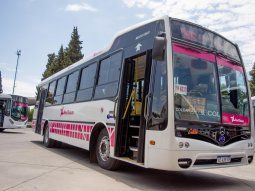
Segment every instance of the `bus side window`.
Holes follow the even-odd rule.
[[[97,65],[98,64],[94,63],[82,69],[80,80],[79,88],[78,89],[76,101],[80,102],[81,101],[87,101],[91,100],[93,92],[93,88],[94,86],[96,73]]]
[[[67,83],[65,93],[63,99],[63,103],[70,103],[74,102],[75,98],[76,91],[78,79],[79,77],[79,71],[75,71],[77,72],[73,72],[72,74],[68,75],[67,79]]]
[[[122,60],[122,52],[118,52],[100,62],[100,66],[97,84],[95,92],[95,99],[109,98],[114,96],[117,94],[119,78],[121,68]]]
[[[47,96],[46,101],[46,107],[48,105],[52,105],[53,103],[53,98],[55,91],[56,81],[54,81],[50,83]]]
[[[62,102],[63,95],[66,81],[66,76],[61,78],[59,79],[58,79],[57,83],[56,92],[54,98],[54,104],[61,104]]]

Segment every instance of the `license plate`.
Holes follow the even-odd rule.
[[[219,164],[230,163],[231,161],[231,157],[229,156],[221,156],[217,157],[217,163]]]

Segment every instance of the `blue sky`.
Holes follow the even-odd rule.
[[[39,83],[47,61],[47,53],[57,52],[62,43],[65,47],[69,41],[73,26],[78,26],[79,33],[83,42],[83,53],[88,56],[108,45],[116,32],[131,25],[153,17],[167,14],[171,16],[192,21],[207,27],[220,33],[239,44],[245,61],[247,70],[250,70],[252,64],[255,60],[255,10],[255,1],[242,0],[234,0],[230,1],[222,0],[196,0],[191,4],[184,0],[108,0],[106,1],[98,0],[11,0],[0,1],[0,69],[2,72],[4,91],[6,93],[11,93],[16,62],[16,50],[21,49],[22,53],[19,66],[16,91],[15,93],[27,96],[33,96],[35,91],[35,86]]]

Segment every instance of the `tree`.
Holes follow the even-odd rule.
[[[60,49],[59,49],[57,58],[56,63],[56,65],[54,67],[54,71],[57,72],[63,69],[64,67],[65,69],[65,66],[64,53],[65,55],[63,45],[61,45]]]
[[[57,58],[55,54],[56,53],[52,53],[47,55],[48,57],[48,61],[46,65],[46,70],[44,71],[42,80],[47,78],[56,72],[55,68],[56,64]]]
[[[251,93],[252,96],[255,96],[255,61],[252,68],[252,69],[249,73],[251,77],[251,80],[249,82]]]
[[[28,112],[28,121],[31,122],[32,122],[33,118],[34,109],[30,109],[29,107]]]
[[[82,49],[82,41],[80,41],[80,37],[78,33],[78,28],[76,27],[74,27],[71,35],[71,39],[69,43],[67,48],[64,49],[63,45],[62,44],[58,52],[58,53],[57,57],[55,53],[48,54],[48,60],[45,71],[44,71],[42,80],[49,77],[59,71],[78,61],[82,59],[84,55],[83,55],[81,51]]]
[[[64,51],[64,67],[67,67],[72,64],[72,62],[68,53],[68,49],[66,48]]]
[[[78,29],[79,28],[75,27],[74,26],[73,31],[71,35],[71,39],[68,45],[67,50],[67,55],[68,55],[70,59],[72,64],[82,59],[84,55],[82,54],[81,49],[82,51],[82,46],[81,46],[83,42],[83,41],[80,40],[80,37],[78,33]]]

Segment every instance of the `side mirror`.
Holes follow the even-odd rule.
[[[157,36],[154,38],[154,42],[152,52],[152,58],[155,60],[159,61],[163,61],[164,59],[165,50],[166,44],[166,38],[161,36]]]
[[[6,116],[10,116],[10,110],[6,110],[5,113]]]

